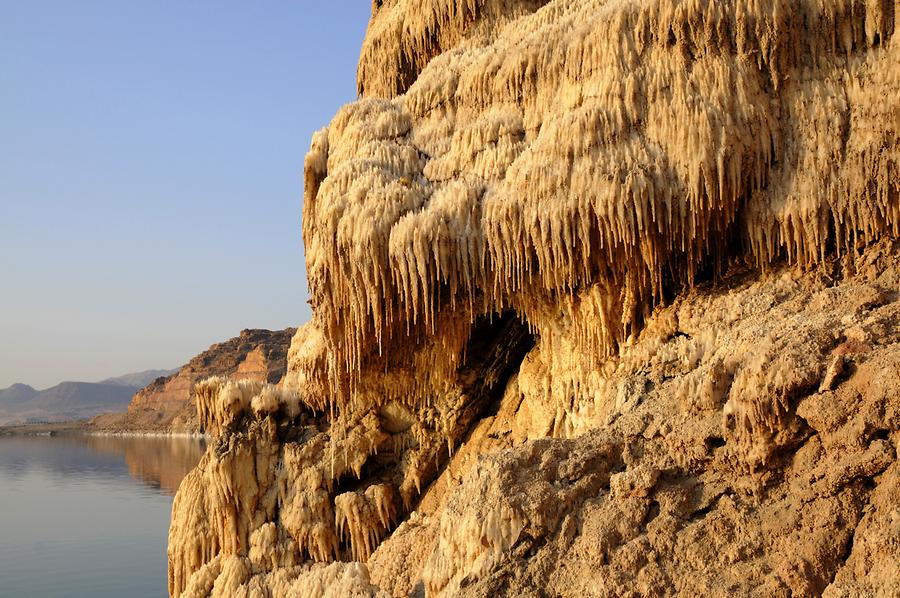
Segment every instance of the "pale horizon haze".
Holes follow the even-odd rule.
[[[292,2],[121,2],[110,0],[17,2],[0,0],[0,389],[20,381],[42,389],[66,380],[93,381],[140,370],[176,368],[214,343],[231,338],[245,328],[280,329],[301,324],[310,318],[301,233],[303,162],[313,132],[327,125],[340,106],[356,99],[355,68],[370,12],[370,3]]]

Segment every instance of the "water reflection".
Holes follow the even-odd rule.
[[[106,436],[88,436],[84,438],[88,447],[100,454],[107,454],[123,455],[130,474],[135,479],[155,488],[161,489],[174,496],[182,479],[199,461],[205,450],[205,444],[202,440],[173,437],[151,437],[137,438]]]
[[[200,441],[183,438],[112,437],[69,435],[53,437],[0,437],[0,596],[119,597],[166,596],[166,540],[173,496],[183,476],[198,462],[205,449]]]
[[[205,443],[201,439],[179,437],[106,436],[72,434],[49,437],[45,436],[28,436],[0,437],[0,472],[13,480],[35,467],[49,470],[61,475],[88,476],[113,479],[123,475],[123,463],[132,478],[152,488],[174,495],[182,479],[199,461],[205,450]]]

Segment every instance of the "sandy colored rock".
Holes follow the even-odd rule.
[[[303,233],[314,318],[295,333],[282,385],[213,378],[197,386],[199,419],[214,436],[207,454],[177,492],[169,538],[169,591],[176,595],[279,595],[294,584],[318,595],[338,591],[437,596],[894,595],[899,592],[897,453],[900,379],[900,47],[895,37],[896,1],[767,0],[722,2],[562,0],[388,0],[376,2],[357,71],[361,100],[346,106],[313,138],[305,163]]]
[[[420,573],[372,577],[395,596],[406,596],[418,586],[430,595],[651,595],[821,595],[892,595],[898,591],[897,465],[900,377],[899,294],[878,292],[900,284],[900,259],[893,257],[842,281],[784,270],[761,280],[742,272],[694,291],[653,316],[639,339],[610,366],[566,439],[540,439],[547,427],[538,427],[533,440],[517,443],[516,416],[482,420],[486,434],[508,439],[486,450],[478,460],[458,468],[455,458],[432,488],[442,496],[421,501],[424,508],[387,539],[368,562],[371,571],[394,571],[398,562]],[[728,379],[746,369],[759,376],[754,353],[746,347],[760,337],[791,339],[797,380],[808,370],[824,376],[831,352],[842,351],[847,333],[867,338],[867,350],[852,354],[848,375],[832,390],[820,392],[818,380],[789,395],[786,414],[775,408],[747,426],[780,431],[746,443],[724,401],[710,402],[682,388],[702,388],[709,376],[721,376],[721,362],[729,363]],[[523,395],[515,399],[520,416],[528,403],[553,402],[553,395]],[[785,372],[773,367],[769,378],[781,382]],[[524,363],[517,385],[520,394],[526,372]],[[706,330],[715,331],[715,343],[703,338]],[[875,247],[861,262],[881,251]]]
[[[233,380],[252,380],[271,383],[279,383],[286,373],[288,348],[295,329],[291,328],[281,331],[250,329],[241,331],[240,335],[224,342],[213,345],[170,376],[159,378],[135,394],[125,414],[108,414],[92,420],[92,429],[107,432],[139,432],[197,433],[201,431],[198,424],[196,403],[193,391],[195,383],[213,376],[223,376]]]

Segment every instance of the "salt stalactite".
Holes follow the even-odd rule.
[[[404,94],[390,100],[365,99],[344,109],[314,142],[307,164],[304,233],[312,298],[331,361],[327,376],[339,404],[350,398],[363,370],[392,368],[393,346],[417,345],[440,334],[437,323],[443,310],[471,323],[478,315],[515,307],[537,331],[545,327],[542,306],[591,301],[602,324],[583,326],[584,348],[601,357],[615,354],[639,329],[652,307],[692,284],[699,269],[721,269],[730,255],[765,265],[783,256],[806,267],[821,260],[832,241],[839,252],[898,232],[898,70],[892,6],[886,2],[754,2],[690,3],[671,0],[613,4],[583,0],[548,4],[474,3],[462,22],[485,22],[486,33],[469,36],[453,5],[435,2],[407,12],[423,20],[402,30],[386,13],[410,8],[403,2],[387,3],[376,11],[360,65],[361,88],[405,89],[403,72],[382,70],[399,88],[372,75],[369,64],[388,47],[427,55],[420,37],[436,25],[454,40],[455,50],[431,56]],[[433,366],[441,379],[452,373],[459,354],[446,350]],[[434,393],[434,387],[422,386],[421,400]]]
[[[360,95],[367,97],[392,97],[404,92],[433,57],[455,46],[468,37],[489,34],[502,24],[544,5],[548,0],[466,0],[459,2],[452,0],[429,0],[417,3],[414,10],[410,10],[407,2],[388,0],[373,0],[373,13],[363,46],[358,68],[358,86]]]
[[[347,492],[335,497],[336,525],[340,536],[349,540],[353,550],[353,560],[365,562],[395,522],[396,516],[396,503],[395,492],[390,485],[379,484],[370,486],[363,492]]]
[[[757,472],[799,441],[804,424],[795,416],[796,396],[821,387],[830,339],[790,322],[784,335],[757,321],[767,335],[719,332],[765,310],[757,303],[707,303],[717,317],[693,313],[681,301],[700,284],[742,267],[765,272],[787,264],[811,270],[832,259],[851,260],[866,247],[900,235],[900,49],[895,34],[896,0],[604,1],[600,0],[388,0],[376,2],[357,71],[361,99],[341,109],[326,129],[314,134],[304,168],[303,234],[314,320],[296,334],[283,388],[210,379],[197,387],[199,417],[216,442],[176,500],[170,548],[170,590],[176,595],[189,586],[243,588],[252,583],[271,584],[308,561],[368,559],[439,474],[487,403],[499,396],[518,398],[515,438],[572,437],[615,421],[634,438],[666,437],[681,467],[695,468],[711,459],[702,438],[727,444],[716,458],[738,471]],[[441,526],[438,551],[423,575],[429,592],[450,591],[468,574],[490,569],[540,514],[506,502]],[[669,421],[648,430],[636,414],[655,385],[667,388],[680,410],[669,415],[702,417],[703,438],[675,434]],[[479,326],[510,313],[537,343],[524,357],[484,349],[499,332]],[[793,294],[792,281],[777,280],[778,293]],[[722,343],[744,347],[738,357],[720,349]],[[499,374],[508,367],[517,370],[514,384]],[[643,374],[648,362],[660,373],[654,380]]]
[[[200,420],[212,437],[210,449],[196,469],[184,481],[176,498],[170,531],[169,584],[171,595],[190,594],[192,584],[216,583],[209,591],[229,593],[252,583],[271,583],[260,577],[310,561],[365,560],[405,514],[466,431],[477,410],[468,394],[476,386],[449,385],[426,412],[416,414],[400,400],[356,400],[334,418],[323,410],[318,386],[304,384],[311,365],[321,364],[322,333],[308,324],[295,335],[284,386],[211,378],[195,386]],[[494,360],[485,358],[485,363],[467,364],[473,379],[495,380]],[[384,379],[375,375],[359,388],[373,394]],[[428,351],[413,358],[423,360],[434,354]],[[413,372],[406,372],[401,377],[412,381]],[[381,472],[375,479],[369,479],[370,471]]]
[[[275,424],[271,418],[257,422],[247,430],[243,439],[220,438],[218,452],[208,451],[198,466],[183,481],[173,505],[173,517],[169,532],[169,590],[171,595],[178,595],[184,590],[192,573],[218,555],[243,555],[249,548],[251,535],[255,529],[273,516],[276,506],[277,483],[275,469],[279,459],[279,445],[272,441],[275,436]]]
[[[372,585],[365,565],[358,563],[347,563],[315,564],[281,569],[268,573],[254,573],[246,560],[239,557],[220,557],[209,562],[194,576],[182,595],[186,598],[254,598],[258,596],[270,596],[274,598],[289,598],[295,596],[315,596],[323,598],[390,598],[389,594]]]
[[[303,400],[308,406],[317,411],[323,411],[327,410],[329,391],[321,373],[327,371],[327,355],[324,339],[320,328],[308,324],[298,328],[292,340],[288,354],[288,362],[290,366],[281,385],[287,390],[294,391],[299,397],[302,392]]]
[[[246,412],[251,412],[259,418],[283,410],[289,418],[296,417],[302,408],[298,394],[291,390],[263,382],[248,380],[231,381],[221,377],[211,377],[196,384],[194,392],[197,399],[198,416],[201,424],[207,433],[218,436],[241,420]]]

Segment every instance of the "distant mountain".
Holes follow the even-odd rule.
[[[125,410],[135,393],[157,380],[170,376],[179,370],[153,369],[109,378],[96,383],[80,382],[63,382],[45,390],[39,391],[28,385],[19,383],[0,390],[0,426],[13,424],[45,422],[57,422],[88,419],[102,413],[116,412]]]
[[[166,377],[170,376],[178,371],[177,369],[166,370],[158,369],[153,369],[145,371],[127,374],[103,380],[98,384],[109,384],[123,386],[128,386],[142,388],[161,377]]]
[[[59,422],[86,419],[105,412],[124,410],[140,387],[117,384],[74,382],[65,382],[42,391],[37,391],[31,387],[23,384],[17,384],[0,391],[0,425],[43,422]]]
[[[0,389],[0,410],[2,410],[4,405],[17,404],[32,398],[39,392],[27,384],[16,383],[5,389]]]

